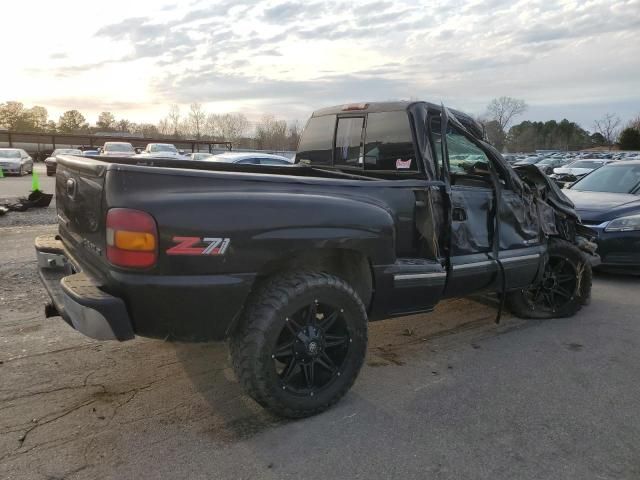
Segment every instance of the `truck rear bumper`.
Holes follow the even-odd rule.
[[[107,280],[99,284],[89,275],[80,271],[81,267],[66,251],[62,242],[52,235],[36,237],[35,245],[41,279],[53,303],[44,311],[47,316],[60,316],[71,326],[88,337],[100,340],[128,340],[137,336],[194,342],[224,340],[229,334],[239,316],[255,280],[256,274],[180,275],[154,275],[112,270],[107,273]]]
[[[83,273],[74,273],[68,258],[65,254],[61,243],[52,236],[37,237],[35,244],[40,278],[51,299],[55,312],[49,307],[46,313],[48,317],[58,314],[71,326],[88,337],[100,340],[118,340],[122,341],[135,338],[132,324],[123,300],[101,290],[90,277]]]

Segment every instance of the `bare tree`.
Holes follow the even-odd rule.
[[[490,102],[487,108],[487,112],[490,120],[496,121],[501,130],[506,134],[509,125],[513,118],[525,112],[528,107],[524,100],[504,96],[494,99]]]
[[[617,115],[609,113],[606,113],[602,118],[594,122],[594,128],[596,132],[601,134],[606,141],[610,149],[617,138],[619,132],[619,128],[621,121]]]
[[[190,109],[188,119],[190,130],[198,141],[201,137],[205,126],[206,116],[207,118],[206,112],[202,108],[201,104],[195,102],[190,105]]]
[[[172,129],[173,136],[178,136],[179,132],[180,120],[181,115],[180,114],[180,109],[177,104],[173,104],[170,108],[167,118]]]
[[[287,125],[285,120],[278,120],[272,115],[264,115],[259,123],[256,127],[256,140],[258,148],[263,149],[285,150],[287,147]]]
[[[218,133],[227,141],[235,142],[247,133],[249,123],[247,119],[244,115],[239,113],[231,114],[227,113],[218,117]]]
[[[172,131],[172,127],[168,118],[163,118],[165,119],[161,119],[157,126],[158,130],[161,135],[166,136],[171,135]]]
[[[302,129],[298,120],[295,120],[289,124],[288,131],[288,149],[294,151],[297,149]]]
[[[212,139],[214,139],[221,135],[219,134],[220,115],[212,113],[207,115],[204,126],[204,133]]]

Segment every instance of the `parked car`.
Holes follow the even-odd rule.
[[[46,167],[46,172],[47,176],[53,176],[56,174],[57,160],[57,155],[63,154],[70,155],[81,155],[84,153],[79,149],[63,148],[61,149],[55,149],[50,156],[46,158],[44,162]]]
[[[553,169],[559,167],[563,166],[569,162],[569,160],[562,157],[552,156],[554,157],[549,157],[542,160],[534,164],[544,173],[549,174],[553,173]]]
[[[519,160],[513,164],[518,166],[522,165],[532,165],[536,164],[544,159],[546,157],[536,156],[532,156]]]
[[[137,336],[195,341],[228,339],[235,373],[249,395],[276,414],[296,418],[317,414],[337,402],[352,387],[367,352],[367,321],[431,311],[441,298],[463,296],[482,291],[498,291],[516,315],[531,318],[573,316],[588,300],[591,287],[591,263],[597,264],[591,230],[581,225],[570,201],[534,166],[522,166],[516,173],[494,148],[482,140],[482,129],[471,116],[426,102],[384,102],[330,107],[314,113],[303,131],[293,167],[267,169],[251,163],[241,169],[224,161],[187,162],[168,171],[161,165],[121,165],[118,158],[60,157],[57,178],[59,233],[35,239],[41,278],[53,301],[46,311],[49,316],[59,314],[72,326],[91,338],[129,340]]]
[[[239,164],[266,165],[293,165],[293,161],[286,157],[278,155],[260,153],[258,152],[245,153],[241,152],[228,152],[230,153],[217,154],[203,160],[215,162],[221,162]]]
[[[590,159],[581,159],[562,167],[554,168],[553,172],[550,176],[559,186],[564,187],[568,186],[575,182],[579,179],[597,169],[613,161],[613,160],[589,158]]]
[[[190,158],[186,156],[183,151],[179,151],[173,144],[157,143],[149,143],[146,147],[136,158],[142,158],[149,157],[158,158],[181,159],[187,159]]]
[[[207,160],[214,156],[212,155],[214,154],[203,152],[194,152],[189,155],[189,159],[198,161],[202,160]]]
[[[108,156],[114,156],[127,157],[136,155],[135,150],[131,143],[125,142],[105,142],[103,147],[99,150],[101,155]]]
[[[575,183],[566,191],[566,195],[573,201],[583,221],[598,233],[596,241],[602,262],[599,268],[603,269],[640,275],[640,161],[630,161],[626,160],[607,164]]]
[[[25,150],[17,148],[0,148],[0,168],[3,172],[3,174],[13,174],[22,176],[33,172],[33,159]]]

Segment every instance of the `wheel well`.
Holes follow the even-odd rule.
[[[269,262],[261,269],[258,275],[260,280],[282,272],[298,270],[319,271],[329,273],[337,276],[348,282],[358,294],[367,309],[370,305],[373,293],[373,276],[368,258],[360,252],[352,250],[338,249],[314,249]]]

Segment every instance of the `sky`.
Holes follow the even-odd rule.
[[[422,2],[407,0],[305,0],[223,0],[170,3],[154,0],[111,0],[107,2],[10,0],[2,5],[0,101],[17,100],[28,106],[44,105],[55,120],[64,110],[77,108],[92,122],[105,110],[133,121],[157,123],[175,102],[186,115],[189,103],[200,102],[211,113],[242,112],[255,121],[268,112],[279,118],[305,121],[314,109],[343,103],[405,99],[429,100],[480,116],[491,99],[503,95],[524,99],[530,107],[517,121],[567,118],[591,130],[594,120],[608,112],[616,113],[625,121],[640,113],[640,0],[547,1],[535,0],[445,0]]]

